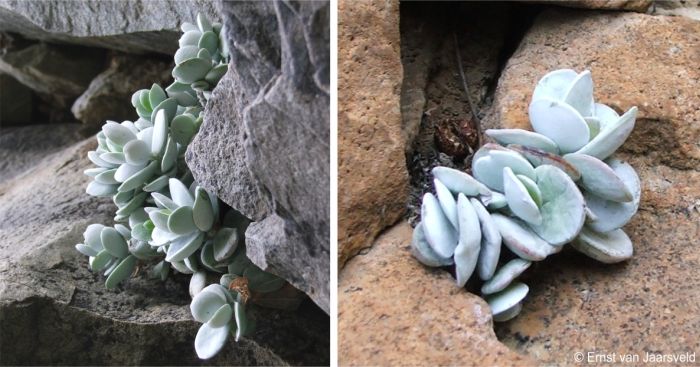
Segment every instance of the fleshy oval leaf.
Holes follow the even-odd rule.
[[[116,229],[110,227],[106,227],[102,229],[100,237],[101,237],[101,242],[105,250],[106,250],[112,255],[118,258],[125,258],[128,254],[128,247],[125,240],[122,236]]]
[[[458,170],[447,167],[434,167],[432,171],[433,176],[439,180],[452,192],[456,194],[463,193],[468,196],[485,195],[490,194],[490,190],[483,184],[468,174]]]
[[[587,192],[583,193],[588,208],[593,214],[587,218],[586,226],[598,232],[608,232],[621,227],[628,223],[633,216],[637,211],[640,203],[641,193],[641,186],[639,178],[634,169],[627,163],[615,159],[607,161],[618,177],[623,181],[627,188],[632,193],[633,201],[622,203],[603,199]]]
[[[555,142],[562,153],[566,153],[573,152],[578,150],[588,143],[590,136],[590,132],[587,124],[579,112],[567,104],[553,99],[544,98],[533,101],[530,105],[528,112],[533,128],[536,132],[546,136]]]
[[[444,214],[437,199],[430,193],[426,193],[423,198],[423,202],[421,210],[421,215],[425,234],[428,242],[436,253],[441,257],[450,257],[454,254],[454,250],[457,245],[458,239],[456,229],[452,226],[447,218]]]
[[[558,154],[559,150],[555,142],[543,135],[531,131],[520,129],[488,129],[484,133],[495,140],[500,144],[505,146],[513,144],[536,148],[554,154]]]
[[[213,225],[215,220],[214,213],[214,208],[209,195],[205,189],[201,187],[197,187],[195,194],[195,198],[193,208],[194,224],[202,231],[209,231]]]
[[[482,294],[490,294],[498,292],[504,289],[515,279],[531,266],[531,262],[523,259],[516,258],[510,261],[497,270],[497,271],[493,277],[484,283],[481,289]]]
[[[601,262],[610,264],[620,262],[631,258],[633,254],[633,246],[630,239],[622,229],[616,229],[606,233],[595,232],[585,226],[578,237],[572,242],[572,246],[580,252],[588,256]]]
[[[499,230],[489,213],[479,200],[471,197],[470,201],[476,212],[478,217],[482,235],[478,261],[477,264],[477,272],[482,280],[490,279],[493,275],[496,269],[500,255],[502,240]]]
[[[445,258],[441,257],[432,249],[428,243],[423,230],[422,223],[420,223],[414,228],[411,245],[411,252],[413,256],[426,266],[433,267],[448,266],[453,264],[454,262],[452,257],[447,257]]]
[[[601,160],[589,155],[576,153],[564,155],[564,159],[575,167],[581,173],[582,177],[579,183],[585,190],[601,198],[618,202],[630,202],[633,198],[632,194],[621,179],[617,175],[614,170]]]
[[[458,214],[459,241],[457,246],[454,251],[454,256],[456,280],[458,287],[464,287],[466,283],[473,273],[476,267],[479,256],[481,240],[481,233],[478,215],[469,200],[463,193],[458,194],[458,200],[457,204]]]
[[[512,284],[503,290],[486,298],[486,300],[490,307],[493,315],[498,315],[510,309],[522,301],[529,292],[528,286],[523,283],[517,282]]]
[[[211,63],[199,58],[194,58],[192,59],[185,60],[174,68],[172,72],[173,77],[180,83],[193,83],[204,78],[211,68]]]
[[[516,176],[513,172],[510,167],[504,167],[503,171],[504,191],[508,205],[512,212],[517,216],[527,222],[537,225],[542,224],[542,217],[537,204],[530,195],[526,187]]]
[[[585,205],[582,194],[571,178],[563,171],[551,165],[543,165],[536,168],[537,177],[536,181],[542,195],[542,203],[540,210],[542,221],[540,225],[529,224],[531,228],[543,239],[553,246],[559,246],[571,241],[579,232],[583,226],[585,218]]]
[[[137,259],[134,255],[129,255],[120,262],[110,273],[105,282],[105,287],[108,289],[112,289],[116,288],[118,284],[125,280],[129,278],[133,272],[136,266]]]

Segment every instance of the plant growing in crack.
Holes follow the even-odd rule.
[[[457,285],[463,287],[475,272],[484,281],[481,292],[490,306],[495,321],[506,321],[518,315],[529,289],[525,284],[515,281],[530,265],[562,250],[567,243],[580,252],[604,263],[622,262],[633,255],[632,241],[621,228],[628,223],[639,207],[641,192],[640,180],[632,166],[612,156],[623,143],[634,128],[637,108],[633,107],[621,116],[610,107],[593,101],[593,79],[589,71],[578,73],[568,68],[547,73],[537,84],[529,108],[529,116],[534,132],[518,129],[492,129],[484,133],[497,143],[487,143],[474,154],[472,162],[472,175],[446,167],[436,167],[432,170],[436,195],[425,193],[421,209],[421,221],[415,228],[412,243],[412,253],[423,264],[433,267],[454,265]],[[516,257],[508,261],[500,261],[503,243]]]
[[[172,269],[176,272],[191,275],[189,291],[193,299],[190,307],[194,319],[202,324],[195,339],[195,349],[201,359],[211,358],[220,351],[231,333],[238,340],[252,332],[252,321],[246,317],[246,307],[253,295],[276,292],[286,284],[284,280],[257,267],[246,257],[244,233],[249,220],[232,208],[224,213],[224,207],[213,193],[197,184],[184,159],[184,154],[203,121],[202,113],[214,87],[227,71],[229,55],[224,37],[225,30],[220,23],[211,23],[204,15],[198,14],[196,24],[184,22],[172,74],[176,81],[164,89],[158,85],[135,92],[131,100],[138,116],[138,120],[121,122],[107,121],[97,135],[98,145],[97,150],[88,152],[88,158],[97,166],[83,172],[94,179],[85,189],[90,196],[111,197],[117,208],[114,228],[92,223],[85,231],[83,243],[75,246],[78,251],[89,257],[89,268],[106,276],[105,287],[114,289],[133,274],[139,263],[155,263],[150,272],[151,277],[165,280]],[[220,284],[207,285],[207,274],[220,274]]]

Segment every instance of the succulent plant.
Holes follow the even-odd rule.
[[[175,65],[172,74],[176,81],[167,88],[168,94],[178,99],[180,103],[185,106],[194,105],[197,100],[192,98],[197,96],[196,92],[202,93],[203,97],[208,100],[210,92],[227,71],[228,67],[227,61],[228,57],[227,44],[223,36],[225,32],[221,23],[211,23],[204,15],[198,14],[196,25],[186,22],[182,24],[181,28],[184,33],[179,40],[179,48],[175,54]]]
[[[130,239],[129,229],[122,225],[118,224],[114,227],[107,227],[100,224],[90,224],[84,233],[84,244],[78,244],[75,246],[78,251],[89,257],[89,266],[92,271],[101,272],[107,277],[105,284],[106,288],[113,289],[122,281],[130,277],[136,266],[136,257],[130,254],[127,243]]]
[[[239,248],[231,258],[228,266],[228,273],[223,275],[220,280],[220,284],[212,284],[200,290],[194,290],[191,282],[190,291],[193,297],[190,307],[194,319],[202,323],[195,340],[195,349],[200,359],[208,359],[220,351],[229,335],[234,335],[236,341],[251,332],[253,328],[252,321],[245,317],[246,305],[252,296],[258,293],[266,293],[273,292],[281,288],[286,283],[283,279],[263,271],[252,263],[246,256],[244,248]],[[201,285],[204,281],[196,280]]]
[[[237,340],[252,330],[252,321],[245,317],[245,305],[258,294],[273,292],[287,284],[284,280],[257,267],[246,257],[244,233],[249,220],[232,208],[222,214],[222,205],[214,194],[197,185],[183,157],[187,147],[199,129],[203,118],[201,114],[211,91],[228,69],[228,54],[220,23],[212,23],[200,13],[196,25],[184,22],[180,48],[175,55],[176,66],[172,73],[176,81],[165,90],[157,84],[134,93],[131,101],[139,117],[136,121],[106,122],[97,136],[98,149],[88,152],[88,158],[97,166],[83,172],[94,179],[85,189],[88,194],[101,197],[111,197],[118,208],[114,221],[121,222],[110,228],[97,223],[89,225],[84,234],[84,243],[75,245],[78,251],[89,257],[89,268],[106,276],[106,288],[113,289],[130,277],[139,262],[156,263],[151,269],[151,276],[165,281],[171,269],[183,274],[191,274],[189,292],[193,298],[191,308],[194,318],[203,323],[195,339],[195,347],[200,358],[210,358],[224,346],[230,332],[235,334]],[[222,274],[219,284],[207,285],[207,273]]]
[[[610,107],[593,101],[593,82],[589,70],[581,73],[566,69],[549,72],[537,84],[529,108],[529,115],[534,132],[518,129],[495,129],[484,132],[497,143],[487,143],[474,154],[472,162],[472,175],[450,168],[437,166],[432,170],[436,194],[426,193],[423,198],[420,223],[415,228],[412,243],[412,253],[423,264],[434,267],[454,265],[457,284],[462,288],[475,272],[484,281],[481,292],[491,307],[495,321],[506,321],[518,315],[528,291],[527,285],[513,281],[530,267],[532,261],[540,261],[560,251],[567,242],[578,251],[604,263],[616,263],[630,258],[634,252],[632,242],[622,229],[637,211],[641,193],[639,177],[631,166],[611,156],[628,138],[634,126],[637,108],[633,107],[621,116]],[[501,259],[502,244],[517,257],[511,260]]]

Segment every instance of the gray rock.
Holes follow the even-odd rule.
[[[242,109],[235,106],[245,106],[244,88],[237,88],[240,83],[236,69],[230,67],[228,72],[219,82],[206,106],[204,123],[188,148],[186,155],[187,163],[200,185],[212,191],[222,200],[236,209],[248,218],[254,220],[261,220],[271,213],[271,206],[258,190],[254,179],[246,166],[245,153],[243,142],[245,135],[242,124]]]
[[[0,71],[10,75],[23,84],[36,92],[55,107],[60,108],[70,106],[74,99],[86,89],[94,76],[104,69],[104,50],[70,45],[55,45],[17,40],[11,36],[4,34],[0,36],[3,45],[0,55]]]
[[[217,87],[207,106],[204,123],[188,150],[186,157],[195,177],[200,184],[214,191],[224,201],[254,221],[247,231],[249,257],[259,266],[284,278],[309,295],[321,307],[329,313],[329,162],[329,2],[292,2],[269,3],[218,2],[226,27],[233,66]]]
[[[158,83],[165,89],[172,81],[171,72],[174,64],[156,59],[129,55],[119,55],[112,58],[109,67],[94,78],[88,87],[73,104],[71,110],[76,119],[88,125],[99,126],[107,119],[115,121],[133,120],[138,117],[130,101],[132,94],[139,89],[150,88],[153,83]]]
[[[18,82],[17,80],[6,74],[0,73],[0,91],[11,91],[11,93],[4,92],[0,92],[0,126],[16,125],[20,125],[28,123],[32,121],[33,107],[33,101],[34,97],[31,89]]]
[[[0,30],[10,31],[22,34],[30,38],[73,43],[114,49],[127,52],[144,53],[152,52],[173,54],[177,48],[180,24],[185,21],[193,22],[198,12],[202,12],[213,21],[219,20],[213,4],[207,0],[181,1],[169,0],[79,1],[55,0],[0,0]]]
[[[274,310],[251,306],[249,315],[256,320],[256,330],[252,336],[237,343],[230,340],[222,352],[211,360],[199,361],[194,351],[193,343],[199,324],[192,319],[189,309],[188,276],[171,275],[165,283],[145,278],[151,264],[141,264],[141,270],[118,290],[110,291],[104,288],[104,277],[87,270],[87,258],[76,251],[73,246],[82,240],[82,233],[89,223],[110,224],[116,208],[110,200],[91,197],[83,192],[89,179],[81,172],[92,165],[86,158],[87,151],[95,148],[95,139],[91,138],[37,160],[32,170],[0,184],[0,333],[0,365],[28,364],[33,365],[59,364],[82,365],[194,365],[202,364],[225,365],[321,365],[329,363],[329,321],[327,316],[308,300],[297,312]]]
[[[0,179],[0,186],[14,178],[29,172],[48,155],[52,154],[84,138],[79,132],[80,124],[51,124],[49,125],[34,125],[22,127],[3,127],[0,136]],[[2,196],[0,191],[0,200]]]

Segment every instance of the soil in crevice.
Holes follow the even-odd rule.
[[[419,221],[422,195],[433,190],[431,169],[438,165],[451,167],[470,172],[472,155],[479,145],[479,122],[491,105],[500,72],[531,25],[534,18],[543,8],[539,5],[500,2],[438,3],[402,2],[400,9],[401,56],[404,73],[401,95],[402,123],[407,143],[406,157],[410,178],[410,192],[407,204],[407,219],[414,227]]]

